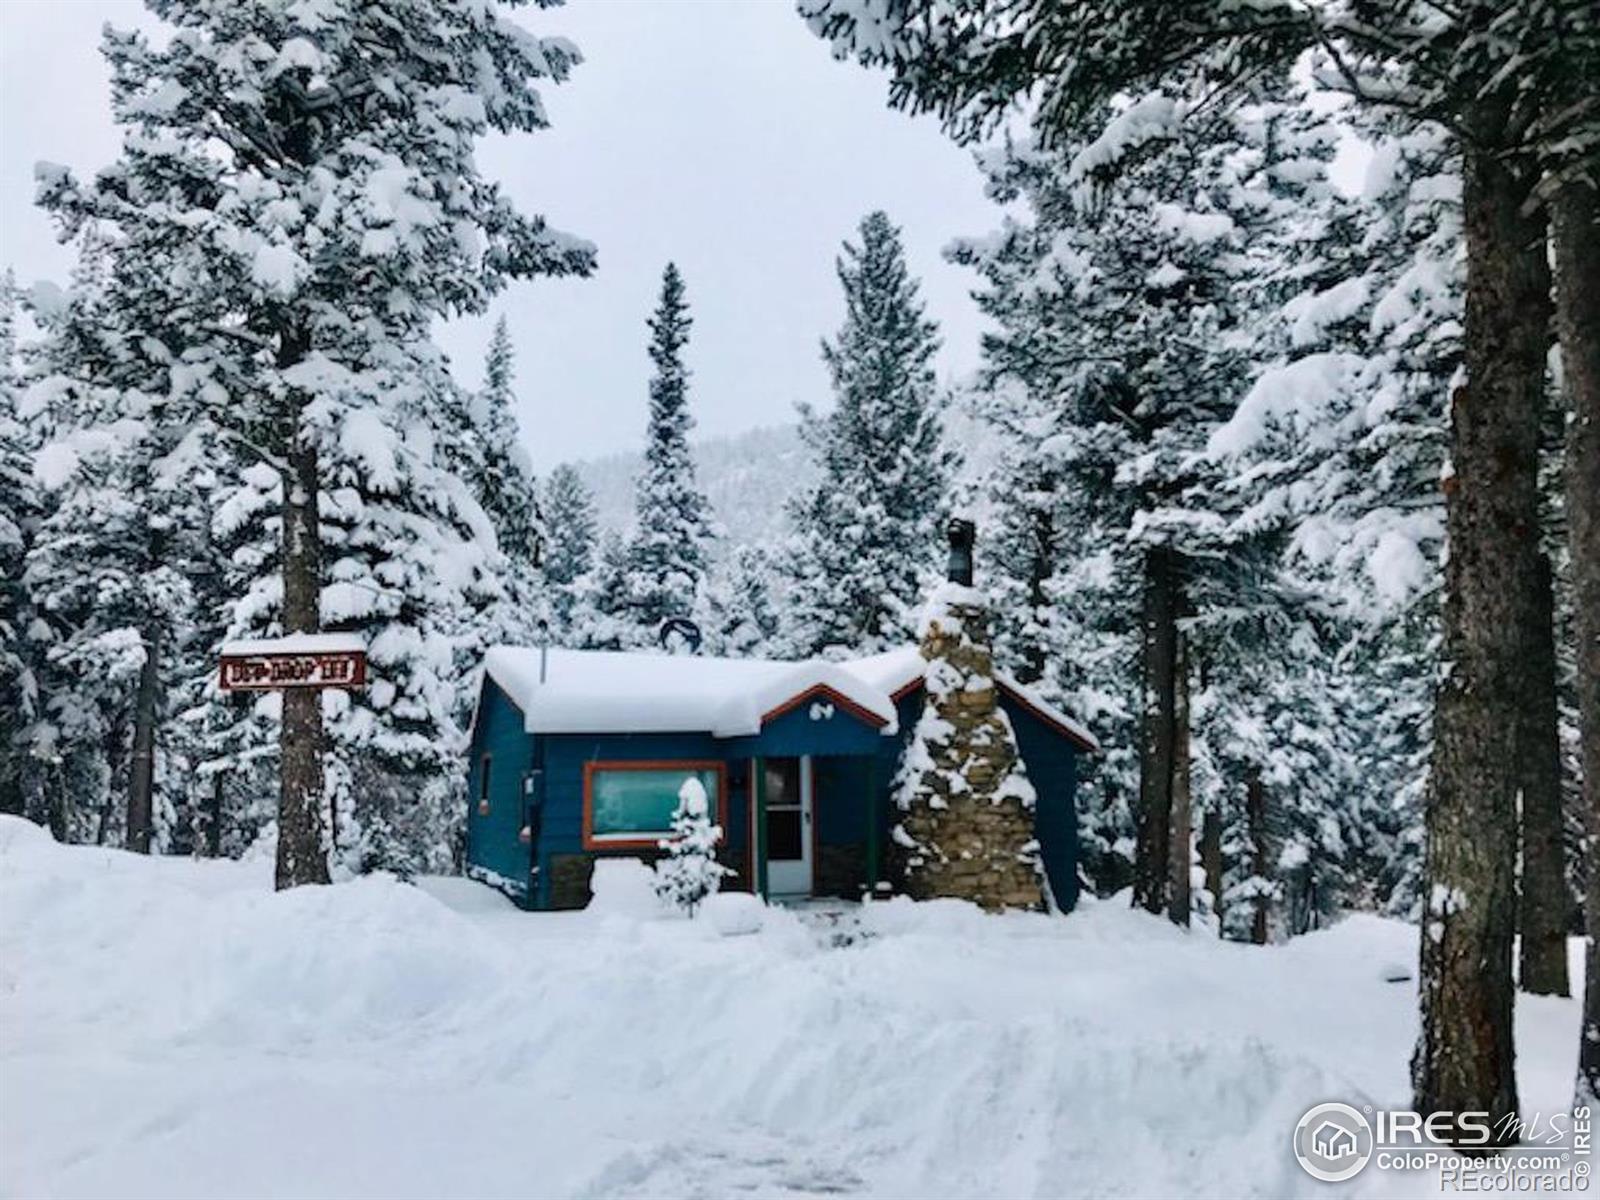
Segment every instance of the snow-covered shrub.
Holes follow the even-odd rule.
[[[699,778],[689,777],[679,790],[679,801],[672,818],[673,836],[658,843],[668,854],[655,865],[655,891],[661,899],[691,915],[707,896],[717,891],[722,877],[732,873],[715,860],[716,845],[721,836],[721,828],[711,821],[707,793]]]

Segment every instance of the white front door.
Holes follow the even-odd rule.
[[[762,760],[768,895],[776,897],[809,896],[813,881],[812,840],[813,782],[810,757],[776,757]]]

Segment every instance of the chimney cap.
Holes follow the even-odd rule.
[[[946,530],[949,552],[947,575],[949,581],[969,587],[973,585],[974,561],[975,525],[971,520],[957,517],[950,520]]]

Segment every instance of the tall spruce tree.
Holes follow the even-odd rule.
[[[1461,360],[1460,184],[1436,131],[1397,131],[1387,122],[1369,129],[1375,147],[1352,230],[1343,220],[1328,224],[1302,257],[1285,296],[1265,314],[1255,378],[1230,419],[1210,438],[1209,451],[1231,467],[1229,520],[1248,531],[1274,527],[1282,540],[1281,568],[1346,642],[1340,674],[1362,681],[1345,692],[1335,719],[1386,752],[1365,756],[1372,766],[1349,782],[1368,832],[1360,851],[1372,901],[1396,913],[1413,915],[1420,896],[1423,795],[1431,740],[1431,696],[1436,684],[1444,512],[1438,482],[1447,456],[1445,394]]]
[[[37,690],[34,650],[30,636],[31,606],[23,580],[27,554],[32,542],[32,531],[42,510],[31,470],[36,445],[19,411],[21,388],[16,339],[18,296],[11,271],[0,274],[0,813],[23,815],[29,813],[30,767],[25,738],[35,710]]]
[[[628,542],[626,575],[621,611],[611,614],[621,619],[627,644],[654,645],[663,622],[671,618],[691,618],[705,587],[713,532],[708,501],[699,488],[687,436],[695,423],[689,409],[688,370],[682,359],[692,323],[680,271],[670,262],[664,270],[658,307],[649,321],[650,334],[649,355],[655,371],[649,385],[649,412],[643,468],[635,486],[635,527]]]
[[[845,296],[846,318],[837,336],[822,345],[834,392],[834,406],[824,414],[801,407],[801,434],[819,464],[821,479],[789,507],[795,533],[784,568],[795,585],[785,613],[784,643],[791,654],[867,652],[901,645],[913,639],[916,612],[939,554],[938,526],[946,506],[955,457],[942,443],[941,403],[931,362],[939,344],[936,324],[926,316],[917,281],[909,274],[898,228],[879,210],[861,220],[858,244],[846,242],[836,270]]]
[[[31,363],[30,403],[48,408],[48,442],[36,456],[34,474],[49,504],[34,528],[23,581],[36,607],[43,658],[33,752],[62,769],[52,784],[57,823],[71,840],[114,841],[141,853],[169,845],[183,802],[182,789],[158,788],[158,733],[170,710],[166,693],[197,611],[193,579],[205,572],[205,531],[217,482],[214,465],[224,454],[208,410],[218,368],[214,359],[187,346],[179,277],[173,270],[172,249],[135,238],[88,238],[72,292],[36,314],[45,336]]]
[[[736,657],[757,657],[770,654],[773,650],[780,626],[779,613],[772,594],[773,566],[769,555],[759,546],[735,546],[714,568],[704,607],[703,628],[708,649],[715,654]]]
[[[587,649],[617,650],[639,645],[641,640],[640,629],[633,621],[628,607],[630,568],[629,543],[614,530],[606,530],[599,539],[592,568],[576,582],[573,616],[564,639],[571,645]]]
[[[138,34],[107,33],[116,117],[126,131],[122,157],[87,185],[56,169],[41,178],[41,199],[74,232],[95,221],[113,228],[130,253],[161,255],[181,289],[172,318],[182,337],[172,353],[200,357],[212,371],[205,409],[238,448],[281,476],[275,579],[257,579],[241,611],[250,622],[292,634],[339,626],[366,633],[376,683],[356,700],[332,698],[335,791],[388,795],[401,808],[414,805],[418,774],[446,801],[458,696],[452,636],[498,584],[486,517],[459,474],[461,429],[443,365],[427,338],[436,318],[481,310],[507,278],[588,272],[593,248],[519,214],[475,166],[473,143],[489,132],[535,131],[547,124],[535,81],[563,81],[578,57],[568,42],[533,37],[502,13],[473,3],[345,0],[310,7],[167,0],[156,7],[171,36],[158,46]],[[327,879],[323,697],[298,688],[281,697],[277,877],[280,888]]]
[[[509,561],[508,581],[514,586],[517,601],[532,608],[544,541],[538,493],[531,462],[522,443],[516,408],[514,353],[506,319],[502,316],[496,323],[486,358],[483,385],[472,399],[469,415],[480,446],[480,459],[471,481],[479,501],[493,523],[500,551]]]
[[[560,464],[549,474],[542,490],[542,509],[544,517],[546,542],[543,564],[543,578],[547,588],[552,622],[560,638],[569,640],[581,601],[583,581],[595,564],[598,539],[598,523],[593,495],[576,470],[568,464]]]

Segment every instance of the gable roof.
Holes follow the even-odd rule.
[[[898,732],[896,708],[888,696],[839,664],[816,660],[804,662],[683,656],[638,652],[548,650],[544,683],[540,682],[540,649],[502,646],[488,650],[484,670],[523,712],[527,733],[662,732],[704,731],[721,738],[758,734],[764,722],[811,694],[825,692],[887,735]]]
[[[486,652],[484,671],[522,712],[528,733],[637,733],[706,732],[718,738],[757,735],[765,723],[807,701],[825,696],[887,736],[899,733],[896,701],[923,683],[925,663],[915,645],[843,662],[719,658],[639,652],[548,649],[541,683],[540,648],[497,645]],[[1098,743],[1086,729],[1003,672],[995,672],[1002,692],[1083,750],[1098,751]]]
[[[924,685],[926,662],[915,645],[849,661],[843,665],[888,694],[896,701]],[[1006,696],[1085,752],[1099,752],[1099,742],[1090,731],[1063,711],[1047,702],[1033,690],[1017,680],[1010,673],[997,669],[994,674],[999,689]]]

